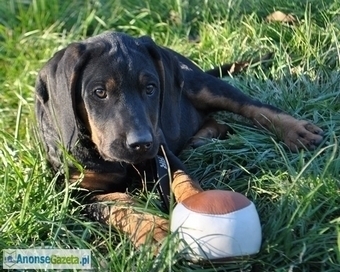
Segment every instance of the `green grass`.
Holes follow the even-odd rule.
[[[91,248],[95,265],[114,271],[340,271],[340,90],[340,2],[335,0],[288,1],[260,0],[235,1],[133,0],[82,1],[42,0],[9,0],[0,2],[0,200],[0,249],[51,246],[59,248]],[[227,113],[218,114],[219,119],[233,126],[236,133],[223,141],[212,140],[206,145],[195,150],[185,150],[181,156],[191,173],[206,189],[221,188],[243,193],[256,204],[260,216],[263,232],[263,242],[260,253],[253,258],[225,264],[192,264],[183,260],[180,254],[173,251],[173,240],[170,235],[164,248],[155,259],[147,248],[135,250],[127,239],[110,228],[85,219],[75,198],[71,198],[72,186],[61,186],[56,183],[57,178],[47,166],[36,132],[33,103],[34,99],[34,83],[39,69],[54,52],[71,42],[82,39],[109,29],[126,32],[132,35],[150,35],[159,43],[178,51],[189,57],[203,68],[210,68],[216,64],[254,57],[269,52],[275,52],[271,65],[266,67],[253,67],[241,75],[226,79],[253,97],[280,107],[294,116],[312,121],[322,127],[326,133],[324,144],[314,151],[289,152],[274,136],[249,126],[243,119]],[[266,22],[264,18],[275,10],[294,14],[298,19],[295,25]]]

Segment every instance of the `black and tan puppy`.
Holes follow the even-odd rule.
[[[148,37],[134,38],[121,33],[105,33],[81,42],[71,44],[54,55],[39,73],[36,85],[36,112],[41,136],[50,162],[55,169],[63,167],[62,146],[85,168],[85,175],[80,185],[94,192],[92,200],[96,204],[105,201],[119,201],[113,205],[94,205],[93,214],[97,219],[113,225],[130,236],[136,246],[144,243],[147,237],[159,241],[167,234],[168,222],[164,219],[150,214],[135,212],[132,207],[133,201],[125,192],[134,172],[132,165],[141,165],[145,162],[156,157],[162,145],[168,158],[172,176],[172,189],[178,202],[200,189],[187,175],[182,164],[176,156],[189,141],[195,146],[200,144],[200,137],[217,137],[225,133],[225,128],[206,116],[213,112],[223,110],[239,114],[253,121],[255,125],[273,131],[292,151],[303,147],[314,149],[322,140],[322,130],[316,126],[305,121],[298,120],[276,108],[252,99],[222,80],[214,76],[214,71],[204,72],[186,58],[169,49],[158,46]],[[72,178],[77,179],[79,173],[70,165]]]

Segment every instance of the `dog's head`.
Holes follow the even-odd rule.
[[[164,138],[162,129],[169,129],[173,138],[179,137],[179,127],[178,123],[180,111],[179,102],[182,79],[178,61],[168,51],[157,46],[150,38],[144,37],[138,39],[119,33],[107,33],[88,39],[81,43],[75,43],[56,53],[40,72],[36,85],[37,100],[44,108],[56,133],[60,135],[60,140],[65,147],[71,151],[80,135],[80,127],[85,126],[88,134],[103,159],[111,161],[122,161],[130,163],[137,163],[155,157]]]

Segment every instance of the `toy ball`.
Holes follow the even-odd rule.
[[[175,207],[172,213],[171,222],[171,231],[176,232],[179,238],[178,249],[188,261],[225,261],[235,258],[255,254],[259,252],[262,238],[261,231],[261,226],[258,214],[254,204],[242,194],[230,191],[214,190],[204,191],[189,197]]]

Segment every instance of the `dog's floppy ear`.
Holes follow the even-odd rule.
[[[78,131],[77,122],[75,114],[75,92],[77,81],[82,69],[87,61],[89,52],[86,48],[86,44],[75,43],[70,45],[66,48],[56,53],[46,64],[39,73],[36,83],[36,98],[40,103],[46,116],[48,116],[49,121],[54,129],[56,134],[61,136],[59,139],[64,146],[69,150],[73,147],[78,137]]]
[[[181,109],[180,104],[182,88],[184,83],[182,74],[179,63],[176,57],[169,51],[156,45],[154,41],[149,37],[145,36],[138,39],[147,49],[150,55],[153,59],[160,79],[161,89],[160,121],[163,129],[169,131],[165,134],[172,138],[168,140],[177,140],[180,135],[180,123]]]

